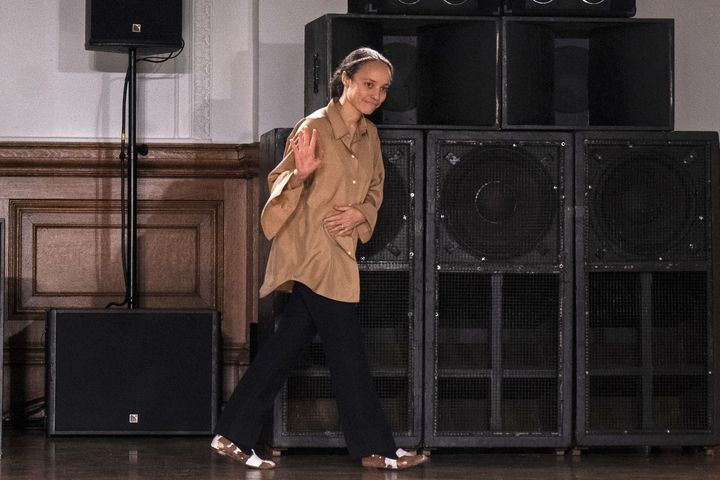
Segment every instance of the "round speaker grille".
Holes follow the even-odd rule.
[[[359,258],[369,258],[379,253],[389,245],[398,235],[407,222],[403,217],[408,217],[409,194],[406,182],[396,165],[386,162],[383,201],[378,212],[378,217],[375,230],[369,242],[363,244],[359,242],[357,254]]]
[[[470,253],[478,257],[505,259],[522,255],[534,249],[546,236],[555,218],[557,206],[557,194],[550,176],[538,159],[522,150],[505,147],[481,147],[469,151],[448,171],[441,188],[440,207],[441,215],[450,234],[457,243]]]
[[[609,161],[608,165],[601,173],[591,201],[592,222],[602,242],[606,242],[622,251],[643,257],[656,256],[677,246],[687,235],[695,220],[696,198],[690,174],[660,150],[625,152],[618,157]]]

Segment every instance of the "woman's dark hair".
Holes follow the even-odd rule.
[[[343,71],[349,78],[353,78],[356,72],[366,63],[372,61],[381,61],[387,65],[392,77],[393,71],[393,67],[390,61],[380,53],[373,49],[367,47],[363,47],[352,51],[343,59],[332,75],[330,80],[331,84],[331,92],[332,98],[338,98],[342,95],[344,86],[341,78]]]

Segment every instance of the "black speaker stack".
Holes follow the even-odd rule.
[[[635,0],[404,0],[348,1],[348,14],[327,14],[305,25],[305,112],[310,113],[330,101],[329,78],[332,70],[350,50],[366,45],[382,52],[394,63],[395,73],[386,103],[370,118],[378,125],[386,168],[385,199],[373,240],[358,250],[362,279],[361,315],[375,378],[398,442],[426,447],[468,447],[713,446],[720,441],[717,322],[715,318],[716,257],[711,246],[717,234],[718,133],[674,131],[674,21],[670,19],[635,19]],[[343,445],[319,345],[313,345],[276,402],[271,444],[277,448]],[[289,129],[275,129],[262,136],[261,168],[267,171],[281,159]],[[261,310],[261,323],[271,327],[283,306],[275,300],[273,308]]]
[[[86,0],[86,50],[129,53],[128,82],[128,184],[127,238],[128,252],[124,257],[127,276],[126,309],[50,309],[46,317],[46,371],[47,431],[50,435],[210,435],[214,430],[221,398],[221,333],[219,312],[212,310],[158,310],[137,308],[136,271],[136,191],[135,96],[136,52],[153,53],[173,52],[182,48],[182,0],[138,0],[116,1]]]

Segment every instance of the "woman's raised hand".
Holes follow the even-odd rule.
[[[308,126],[306,126],[299,130],[295,136],[291,141],[291,147],[294,154],[296,169],[295,176],[300,180],[304,180],[317,169],[321,162],[316,153],[317,136],[317,132],[314,128],[310,134]]]

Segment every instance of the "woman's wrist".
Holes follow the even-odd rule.
[[[291,188],[296,188],[303,184],[305,179],[306,178],[301,178],[298,174],[298,170],[294,169],[291,175],[289,183],[290,183]]]

